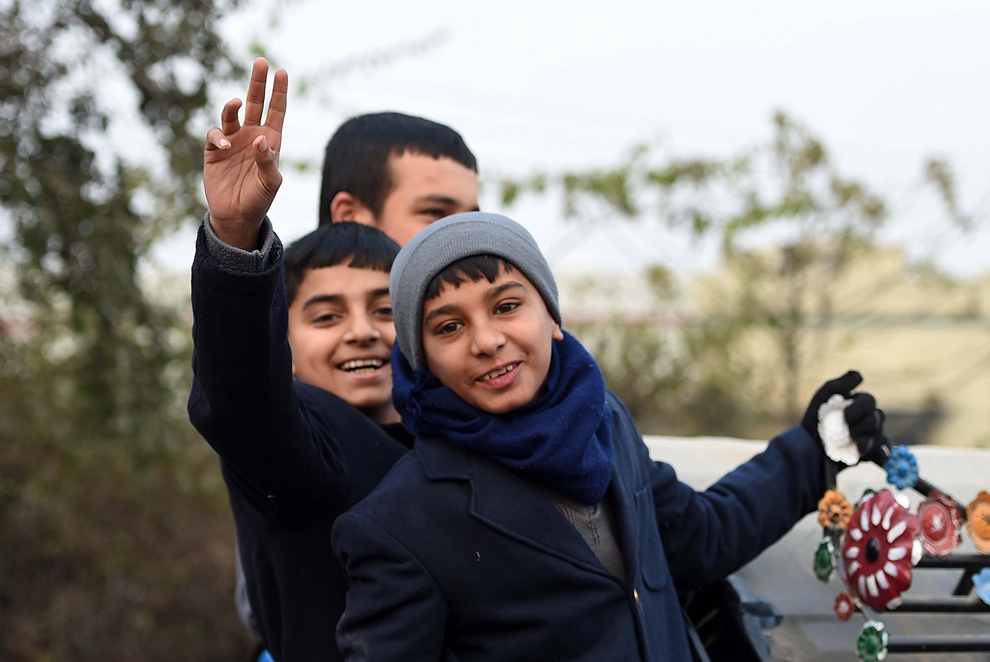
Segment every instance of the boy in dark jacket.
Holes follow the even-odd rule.
[[[442,219],[413,238],[398,255],[389,280],[399,344],[393,351],[393,400],[400,415],[417,436],[416,443],[368,498],[336,520],[332,543],[351,584],[337,637],[346,660],[574,661],[689,660],[691,653],[675,588],[699,587],[727,576],[781,536],[816,505],[824,491],[826,458],[813,428],[795,427],[774,439],[767,449],[701,493],[678,481],[672,466],[651,460],[626,408],[606,388],[597,364],[576,339],[562,331],[554,277],[530,234],[514,221],[494,214],[468,213]],[[874,437],[882,421],[871,396],[860,393],[845,415],[857,436]],[[835,392],[849,397],[861,378],[853,372],[822,387],[809,410]]]
[[[261,58],[254,64],[243,124],[238,119],[239,100],[226,104],[221,127],[209,131],[204,158],[204,181],[210,212],[200,231],[192,273],[194,381],[189,401],[190,420],[218,453],[234,516],[248,594],[258,632],[277,662],[340,659],[332,630],[343,609],[345,583],[329,543],[334,518],[368,494],[411,444],[411,436],[399,422],[391,405],[390,352],[394,336],[387,291],[389,267],[398,247],[378,230],[349,223],[324,227],[293,245],[286,254],[265,216],[282,179],[277,167],[287,90],[286,72],[277,72],[266,122],[262,123],[268,65]],[[393,229],[425,225],[446,209],[472,209],[478,204],[474,159],[455,131],[423,120],[392,114],[354,119],[334,148],[358,159],[364,146],[374,143],[375,166],[332,162],[333,182],[343,182],[330,198],[337,221],[346,220]],[[385,120],[392,128],[386,137],[367,135]],[[381,186],[371,189],[361,186],[377,169]]]

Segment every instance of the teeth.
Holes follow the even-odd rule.
[[[498,377],[514,370],[516,364],[512,364],[501,369],[491,372],[482,377],[482,381],[489,381],[490,379]]]
[[[384,363],[384,361],[380,359],[359,359],[345,362],[339,367],[346,371],[352,371],[366,369],[379,369]]]

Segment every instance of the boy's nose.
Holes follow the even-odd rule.
[[[367,343],[374,342],[381,338],[381,333],[368,316],[358,314],[352,316],[350,324],[344,335],[344,340],[348,342]]]
[[[505,337],[498,329],[491,325],[486,325],[477,327],[472,337],[472,350],[476,355],[489,356],[496,354],[501,347],[505,344]]]

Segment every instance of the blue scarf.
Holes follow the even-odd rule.
[[[465,403],[426,369],[413,370],[395,343],[392,354],[393,402],[404,423],[418,436],[441,437],[455,445],[487,456],[507,467],[531,476],[570,499],[589,505],[599,502],[609,486],[613,467],[612,430],[613,414],[605,399],[605,382],[596,361],[574,337],[565,332],[563,341],[553,341],[552,356],[545,391],[525,407],[499,415],[490,414]]]

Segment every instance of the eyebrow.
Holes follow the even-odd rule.
[[[303,310],[307,309],[308,307],[322,303],[338,304],[343,302],[344,298],[341,294],[322,294],[315,295],[308,299],[303,305]],[[370,298],[375,298],[388,295],[389,291],[387,287],[374,289],[370,293]]]
[[[342,302],[343,297],[340,295],[324,294],[322,295],[315,295],[307,300],[303,305],[303,310],[304,310],[313,305],[324,303],[329,303],[333,304]]]
[[[451,197],[438,194],[429,194],[415,198],[415,202],[420,203],[424,203],[426,202],[451,206],[459,206],[459,201]],[[477,205],[469,211],[480,211],[480,207]]]
[[[521,288],[525,289],[521,282],[515,281],[509,281],[488,290],[485,295],[485,300],[490,300],[499,296],[508,289]]]
[[[423,321],[424,325],[428,324],[432,319],[438,316],[453,312],[458,308],[452,304],[447,304],[435,309],[426,315]]]
[[[484,298],[487,302],[497,297],[507,290],[518,288],[524,288],[521,282],[513,281],[509,281],[486,291]],[[438,316],[456,311],[458,307],[454,304],[446,304],[433,310],[424,317],[423,325],[427,324],[434,318]]]

